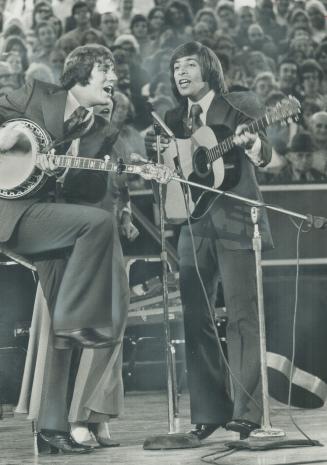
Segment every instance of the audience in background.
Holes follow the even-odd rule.
[[[295,142],[308,141],[307,134],[311,134],[313,146],[312,156],[300,155],[296,157],[312,161],[312,169],[319,171],[323,176],[327,174],[327,97],[327,57],[326,2],[317,0],[257,0],[255,8],[247,5],[235,9],[234,2],[227,0],[126,0],[109,2],[97,0],[37,0],[19,8],[11,2],[0,2],[0,94],[4,94],[13,88],[18,88],[27,80],[35,78],[59,84],[65,55],[79,45],[89,43],[102,43],[113,51],[117,63],[118,89],[125,97],[118,97],[121,107],[133,106],[134,112],[128,112],[127,131],[140,134],[151,124],[148,103],[152,104],[161,115],[175,103],[170,88],[168,66],[173,49],[180,44],[193,39],[209,46],[220,59],[228,85],[232,90],[251,89],[267,108],[272,108],[281,99],[291,95],[301,102],[302,114],[298,122],[279,127],[275,125],[266,129],[273,146],[273,161],[263,170],[258,169],[258,177],[260,182],[276,182],[279,171],[284,175],[294,166],[295,152],[289,150],[296,136],[302,134]],[[305,180],[316,181],[320,176],[310,175]]]

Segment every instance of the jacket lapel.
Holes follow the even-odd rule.
[[[48,93],[44,97],[42,101],[42,110],[46,128],[49,133],[57,140],[62,139],[63,135],[63,130],[64,116],[66,104],[67,96],[67,91],[63,89],[49,89]]]
[[[224,103],[223,97],[216,94],[209,108],[207,113],[206,124],[208,126],[223,125],[226,120],[227,120],[227,107]]]

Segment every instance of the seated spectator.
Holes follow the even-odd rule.
[[[295,135],[292,140],[290,148],[286,155],[287,163],[282,169],[280,173],[274,178],[273,182],[281,184],[296,183],[321,182],[326,182],[327,178],[321,173],[313,167],[313,160],[314,144],[310,133],[304,132]]]
[[[308,14],[310,20],[310,24],[312,29],[313,36],[312,36],[315,41],[319,43],[326,35],[326,18],[327,12],[322,2],[318,0],[310,0],[306,2],[306,10]]]
[[[165,20],[166,28],[165,32],[161,36],[161,42],[162,48],[175,48],[179,45],[191,39],[192,29],[191,31],[192,19],[192,13],[188,5],[182,1],[176,0],[171,1],[165,11]]]
[[[26,70],[29,64],[28,55],[28,51],[23,39],[19,36],[10,36],[4,41],[1,53],[3,56],[8,53],[15,52],[20,54],[22,60],[23,70],[24,71]]]
[[[279,44],[286,36],[287,30],[287,26],[278,24],[275,17],[272,0],[257,0],[256,3],[255,13],[257,22],[259,23],[263,30],[265,34],[271,37],[275,43]]]
[[[217,34],[213,44],[210,48],[214,51],[217,56],[222,53],[228,56],[229,60],[230,68],[234,68],[235,65],[238,69],[243,64],[244,58],[243,52],[238,55],[236,54],[237,46],[233,38],[226,34]]]
[[[35,3],[32,14],[32,30],[35,31],[35,29],[36,25],[40,22],[47,21],[54,14],[51,6],[51,2],[45,1],[46,0],[42,0]]]
[[[148,32],[149,38],[153,46],[153,50],[156,50],[156,48],[159,44],[159,40],[161,35],[164,31],[165,27],[165,10],[160,7],[153,7],[150,11],[147,17],[148,25]]]
[[[49,58],[49,62],[51,70],[53,74],[54,80],[55,85],[60,85],[60,80],[63,70],[66,57],[67,56],[63,50],[58,49],[54,49],[50,54]]]
[[[90,14],[90,24],[92,28],[98,29],[100,25],[101,17],[101,15],[96,11],[96,7],[97,1],[95,0],[84,0]],[[76,17],[72,11],[72,15],[66,18],[65,25],[64,30],[65,28],[65,33],[66,33],[73,30],[77,28],[78,22],[77,18]]]
[[[75,19],[76,27],[72,30],[62,35],[58,40],[56,44],[56,48],[62,48],[65,52],[67,54],[75,48],[81,45],[81,41],[83,36],[87,30],[91,28],[91,20],[90,22],[91,15],[87,3],[83,1],[78,0],[72,7],[72,15]]]
[[[56,36],[56,39],[60,39],[58,38],[61,37],[63,32],[63,26],[61,20],[56,16],[51,16],[48,20],[48,21],[54,28]]]
[[[299,90],[300,83],[299,70],[299,66],[292,57],[285,57],[279,64],[278,74],[278,78],[279,88],[285,95],[291,95],[295,96],[299,100],[303,100]]]
[[[323,72],[323,78],[321,84],[321,89],[323,93],[323,94],[327,94],[327,42],[323,42],[318,48],[315,54],[315,58],[318,63],[320,66]]]
[[[281,26],[286,26],[287,28],[288,22],[287,18],[289,13],[290,8],[291,0],[275,0],[273,7],[275,18],[276,23]]]
[[[249,6],[242,6],[238,11],[238,26],[237,33],[235,37],[235,41],[239,47],[249,46],[248,31],[249,27],[255,22],[255,16],[254,9]]]
[[[137,116],[136,120],[138,129],[144,129],[148,124],[149,116],[146,110],[146,100],[143,93],[143,90],[149,82],[148,76],[145,70],[140,65],[138,55],[138,45],[136,39],[131,34],[124,34],[119,36],[115,42],[115,48],[114,53],[116,65],[116,71],[118,79],[118,88],[130,98],[133,104]]]
[[[130,28],[132,34],[136,39],[138,43],[139,47],[139,52],[142,62],[148,56],[152,54],[153,50],[151,42],[149,41],[148,32],[148,23],[146,17],[143,15],[136,14],[138,15],[134,15],[131,21]]]
[[[53,25],[48,21],[39,22],[35,27],[36,39],[35,49],[30,59],[30,63],[34,62],[46,64],[48,66],[50,66],[50,60],[49,62],[50,53],[54,50],[57,39],[55,30]]]
[[[203,43],[203,41],[212,41],[213,39],[213,34],[212,34],[208,25],[206,22],[201,21],[196,23],[195,24],[192,29],[192,32],[193,40]]]
[[[113,47],[123,50],[127,61],[130,67],[130,72],[133,79],[131,82],[131,88],[133,93],[141,94],[142,87],[150,81],[146,72],[142,67],[140,63],[139,51],[139,45],[135,37],[131,34],[121,34],[116,40]]]
[[[304,10],[299,8],[295,8],[295,9],[291,11],[289,18],[289,27],[292,28],[297,26],[301,26],[305,29],[311,29],[309,16],[308,15]]]
[[[118,36],[119,23],[119,19],[117,14],[113,12],[106,12],[101,15],[100,26],[100,30],[102,33],[105,43],[108,48],[112,47],[115,41]]]
[[[289,48],[289,53],[300,66],[305,60],[313,57],[314,51],[314,45],[311,40],[308,40],[307,37],[301,36],[302,37],[297,37],[293,39],[290,43]]]
[[[136,13],[136,11],[134,11],[134,0],[122,0],[120,3],[119,7],[120,25],[120,32],[123,33],[130,33],[130,23],[132,18]]]
[[[91,28],[87,30],[86,30],[84,34],[81,37],[81,45],[92,44],[106,45],[105,44],[105,42],[101,33],[101,32],[96,29],[92,28]]]
[[[262,52],[258,51],[253,51],[251,52],[243,53],[243,65],[247,75],[249,84],[251,86],[255,77],[256,77],[258,73],[266,71],[274,72],[274,61],[265,56]]]
[[[236,37],[238,28],[237,16],[234,9],[234,4],[229,1],[223,0],[218,3],[216,10],[216,13],[218,18],[220,31],[224,34],[228,34],[232,37]]]
[[[269,36],[265,35],[263,30],[259,24],[255,23],[250,25],[247,32],[248,36],[249,51],[260,51],[266,55],[266,56],[275,57],[277,56],[277,49],[272,40]]]
[[[203,22],[207,24],[210,31],[212,35],[218,31],[218,20],[217,16],[211,8],[205,7],[207,8],[203,8],[199,9],[194,18],[193,24],[195,25],[200,22]]]
[[[12,51],[4,57],[4,61],[9,64],[10,67],[12,72],[12,84],[15,89],[19,88],[24,84],[25,80],[23,65],[21,55],[17,52]]]
[[[304,100],[308,98],[315,101],[319,104],[319,103],[323,103],[324,109],[326,109],[326,97],[322,95],[321,88],[321,84],[323,77],[323,72],[319,64],[314,59],[310,59],[303,62],[300,68],[300,84],[301,82],[304,98]]]
[[[252,88],[254,92],[255,92],[263,103],[266,99],[269,93],[273,91],[278,89],[278,85],[276,81],[273,73],[268,71],[266,72],[262,72],[257,75],[254,80]]]
[[[314,145],[315,149],[313,157],[313,166],[318,170],[325,175],[327,175],[327,111],[321,111],[312,115],[310,122],[310,131],[313,138]]]

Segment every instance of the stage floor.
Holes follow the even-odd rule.
[[[218,458],[228,451],[223,443],[239,438],[237,434],[222,430],[218,430],[204,442],[202,447],[196,449],[161,451],[144,451],[142,445],[145,438],[150,435],[167,432],[167,406],[165,392],[127,392],[126,397],[125,415],[121,418],[111,422],[112,437],[121,441],[121,447],[109,449],[99,449],[90,454],[81,456],[57,455],[35,457],[33,453],[33,445],[30,422],[21,417],[15,417],[6,415],[0,423],[0,465],[100,465],[119,464],[140,465],[199,465],[203,463],[214,463],[226,465],[274,465],[327,464],[327,447],[307,447],[282,449],[267,451],[236,451],[224,457]],[[292,409],[293,416],[302,429],[314,440],[319,440],[323,445],[327,444],[327,406],[314,410]],[[287,434],[289,439],[303,439],[290,420],[287,409],[284,405],[272,401],[271,418],[274,426],[282,428]],[[180,400],[180,424],[182,432],[190,429],[188,413],[188,394],[183,393]]]

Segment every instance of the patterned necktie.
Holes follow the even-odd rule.
[[[65,137],[69,136],[72,139],[80,138],[83,135],[92,127],[94,120],[94,113],[82,106],[79,106],[64,123],[63,129]]]
[[[201,120],[200,115],[203,111],[200,105],[198,104],[193,104],[190,109],[190,113],[191,123],[192,133],[193,133],[202,126],[203,126],[203,124]]]

